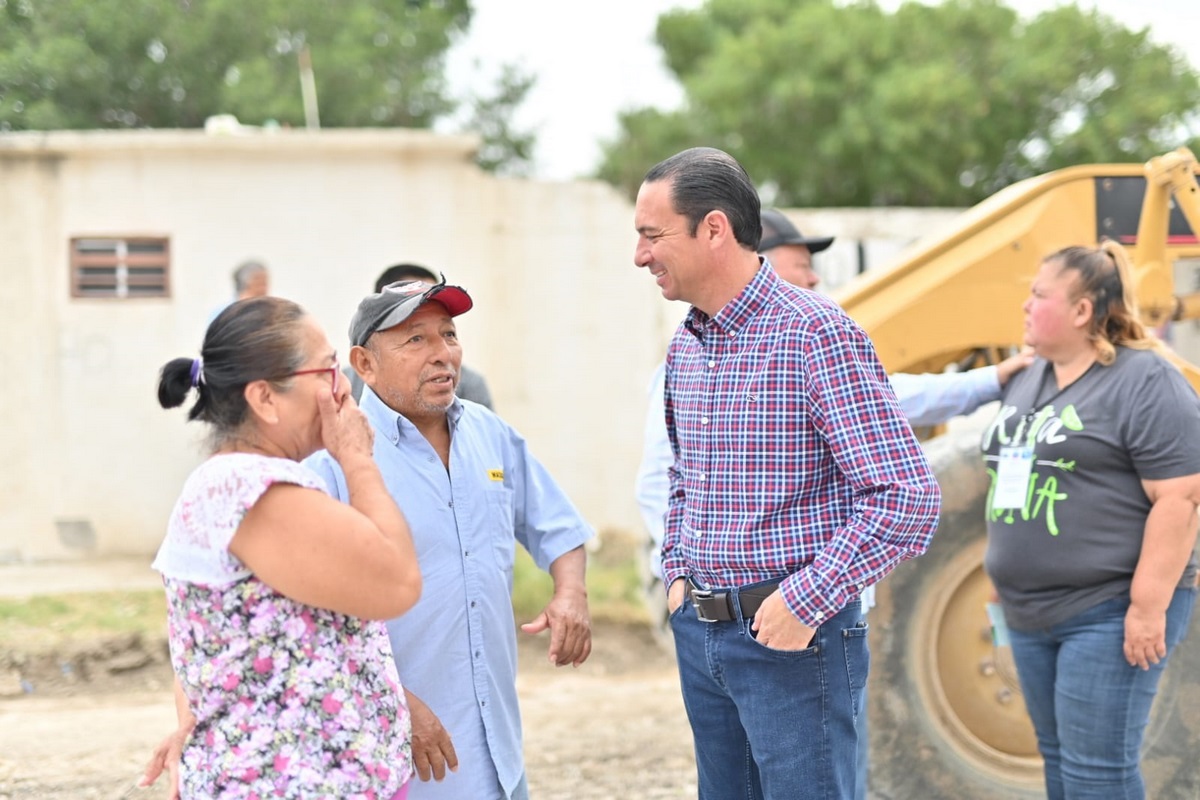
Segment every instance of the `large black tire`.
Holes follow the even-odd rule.
[[[981,567],[986,533],[983,506],[988,486],[978,449],[979,429],[968,426],[926,443],[926,450],[943,492],[943,508],[939,528],[926,555],[903,564],[878,586],[878,607],[870,613],[872,659],[869,695],[871,746],[871,796],[877,800],[904,800],[944,798],[979,800],[1031,800],[1044,797],[1040,759],[1008,649],[992,647],[984,606],[992,590]],[[1200,791],[1200,631],[1194,616],[1189,637],[1173,652],[1152,713],[1143,760],[1148,796],[1160,800],[1198,800]]]

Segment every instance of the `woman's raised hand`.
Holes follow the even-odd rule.
[[[374,433],[369,421],[361,411],[348,391],[343,394],[341,398],[335,398],[331,392],[321,391],[318,395],[318,404],[320,413],[322,432],[322,442],[331,455],[340,463],[344,463],[345,459],[360,456],[371,458]]]

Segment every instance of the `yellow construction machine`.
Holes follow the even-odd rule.
[[[837,300],[870,335],[888,372],[935,372],[990,362],[1022,344],[1022,305],[1041,257],[1063,247],[1114,238],[1128,247],[1135,263],[1136,293],[1144,320],[1151,326],[1200,317],[1200,294],[1176,292],[1174,265],[1182,259],[1200,259],[1200,197],[1195,156],[1183,148],[1142,164],[1091,165],[1069,168],[1013,184],[964,214],[951,230],[913,248],[891,268],[869,273],[837,293]],[[879,607],[870,614],[872,659],[870,702],[872,767],[871,796],[890,800],[1026,798],[1043,797],[1040,761],[1009,652],[993,646],[984,608],[992,590],[982,569],[985,533],[983,501],[988,486],[979,450],[978,430],[967,425],[934,432],[925,444],[943,491],[943,514],[935,539],[926,555],[901,565],[879,585]],[[1200,623],[1193,623],[1190,635],[1171,658],[1147,732],[1144,765],[1150,798],[1200,798]],[[1200,392],[1200,370],[1180,357],[1176,362]]]

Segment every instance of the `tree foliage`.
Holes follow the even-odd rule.
[[[502,66],[492,94],[472,98],[469,102],[469,116],[465,127],[479,134],[484,141],[475,161],[485,170],[518,177],[526,176],[532,163],[536,134],[527,130],[518,130],[513,123],[514,114],[535,84],[535,76],[519,67],[510,64]]]
[[[1178,54],[1096,12],[1065,5],[1026,21],[997,0],[951,0],[935,6],[906,1],[890,14],[872,0],[710,0],[701,9],[673,11],[660,17],[656,34],[667,64],[685,89],[686,106],[677,112],[641,108],[621,115],[619,137],[606,144],[599,176],[632,193],[649,165],[696,143],[721,147],[739,158],[773,203],[792,206],[971,205],[1015,180],[1077,163],[1142,161],[1173,147],[1200,144],[1200,74]]]
[[[323,127],[427,127],[456,110],[444,77],[445,52],[470,26],[471,0],[70,0],[0,0],[0,130],[119,128],[195,128],[216,113],[234,114],[242,123],[302,126],[305,122],[297,56],[307,47],[311,57]],[[493,115],[511,113],[529,87],[515,97],[502,78],[494,96],[469,98],[468,104],[489,106]],[[508,153],[519,162],[521,149],[529,150],[532,142],[493,140],[484,134],[494,164]],[[491,130],[500,137],[513,133],[502,121]]]

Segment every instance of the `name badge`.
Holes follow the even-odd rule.
[[[1014,509],[1023,508],[1026,502],[1030,477],[1034,461],[1034,452],[1032,447],[1017,447],[1009,446],[1000,448],[999,461],[995,489],[992,500],[992,509]]]

